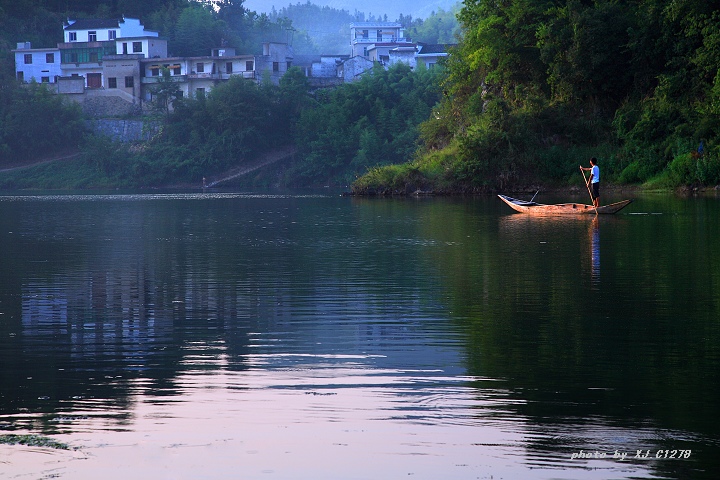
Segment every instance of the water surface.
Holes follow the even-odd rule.
[[[186,194],[0,195],[0,433],[36,433],[65,441],[78,450],[43,452],[42,461],[24,459],[28,447],[3,447],[0,468],[12,474],[67,478],[296,478],[300,479],[459,478],[597,479],[614,478],[715,478],[719,464],[720,277],[717,241],[720,236],[720,199],[641,196],[618,215],[591,219],[537,219],[515,214],[495,198],[356,199],[330,195],[274,195],[211,191]]]

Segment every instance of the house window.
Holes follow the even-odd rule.
[[[181,75],[181,66],[175,66],[174,65],[173,70],[174,75]]]
[[[142,42],[134,42],[133,41],[132,46],[133,53],[142,53]]]
[[[279,72],[279,62],[273,62],[273,72]]]
[[[108,88],[113,89],[117,88],[117,78],[115,77],[111,77],[109,78],[108,79]]]
[[[151,76],[159,76],[160,74],[160,68],[158,67],[154,67],[156,68],[151,68]]]
[[[376,34],[377,41],[382,41],[382,30],[378,30],[377,29]]]
[[[32,64],[32,54],[24,54],[24,63],[27,64]]]
[[[254,67],[254,62],[252,61],[246,61],[246,71],[253,71]]]
[[[17,71],[17,77],[18,81],[23,82],[24,80],[24,72],[22,71]]]
[[[204,63],[197,63],[196,68],[197,73],[203,73],[204,71]]]
[[[367,39],[369,38],[369,31],[367,30],[363,30],[362,33],[362,38]]]
[[[47,53],[46,56],[46,63],[53,63],[55,62],[54,57],[54,53]]]
[[[125,79],[125,87],[128,88],[133,88],[134,86],[134,77],[132,76],[126,76]]]
[[[97,40],[97,32],[95,31],[89,31],[88,34],[88,42],[96,42]]]
[[[128,54],[128,45],[125,41],[122,45],[123,54]]]
[[[232,62],[227,62],[226,65],[226,73],[228,74],[232,74],[233,70],[233,66]]]
[[[114,30],[109,30],[108,33],[108,39],[111,40],[115,40],[116,38],[116,31]]]
[[[50,77],[48,76],[42,76],[41,79],[41,83],[49,83],[50,81]]]
[[[205,96],[205,88],[196,88],[196,97],[201,98]]]
[[[69,36],[69,41],[72,42],[77,41],[77,33],[75,32],[69,32],[68,38]]]

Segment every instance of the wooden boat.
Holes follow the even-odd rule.
[[[592,205],[580,203],[572,203],[549,205],[542,204],[531,201],[525,201],[502,195],[498,195],[501,199],[514,210],[521,213],[527,213],[533,215],[578,215],[587,214],[591,215],[600,214],[614,214],[632,202],[632,200],[626,200],[619,202],[598,207],[596,208]]]

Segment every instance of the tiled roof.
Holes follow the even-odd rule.
[[[73,23],[64,27],[65,30],[81,30],[96,29],[115,28],[119,28],[119,19],[78,19]]]
[[[447,53],[449,48],[456,46],[455,44],[426,44],[418,43],[421,48],[419,52],[421,54],[432,54]]]

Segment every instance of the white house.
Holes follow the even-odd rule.
[[[58,48],[47,48],[33,49],[30,42],[17,43],[17,49],[13,50],[15,56],[16,74],[17,79],[23,82],[52,83],[56,83],[58,78],[62,75],[60,59],[60,53]]]
[[[68,20],[64,27],[64,43],[83,42],[113,41],[119,38],[144,37],[159,37],[158,32],[145,30],[139,19],[129,18],[124,17],[120,19],[90,19]]]
[[[369,58],[369,51],[377,45],[383,45],[388,47],[397,46],[404,46],[410,43],[404,36],[404,29],[400,23],[394,22],[356,22],[350,24],[351,50],[351,57],[360,56]]]
[[[249,79],[256,79],[256,58],[252,55],[237,55],[234,48],[225,47],[220,49],[213,49],[210,56],[196,57],[182,57],[148,58],[140,61],[142,92],[143,99],[147,101],[152,100],[152,87],[162,76],[163,69],[167,69],[184,96],[191,97],[209,92],[218,82],[227,80],[234,75]]]
[[[103,59],[107,56],[120,55],[167,56],[167,43],[165,39],[160,39],[157,32],[145,30],[138,19],[128,18],[120,19],[89,19],[69,20],[64,29],[64,42],[57,45],[60,52],[61,69],[64,76],[81,77],[86,78],[86,88],[101,88],[108,83],[103,80]]]
[[[416,59],[417,65],[423,65],[428,69],[433,68],[443,59],[449,56],[448,49],[453,47],[453,44],[430,44],[418,43],[417,48]]]
[[[416,44],[404,43],[402,44],[374,44],[368,48],[366,58],[374,62],[377,62],[387,67],[391,66],[400,61],[409,65],[414,68],[415,62]]]

